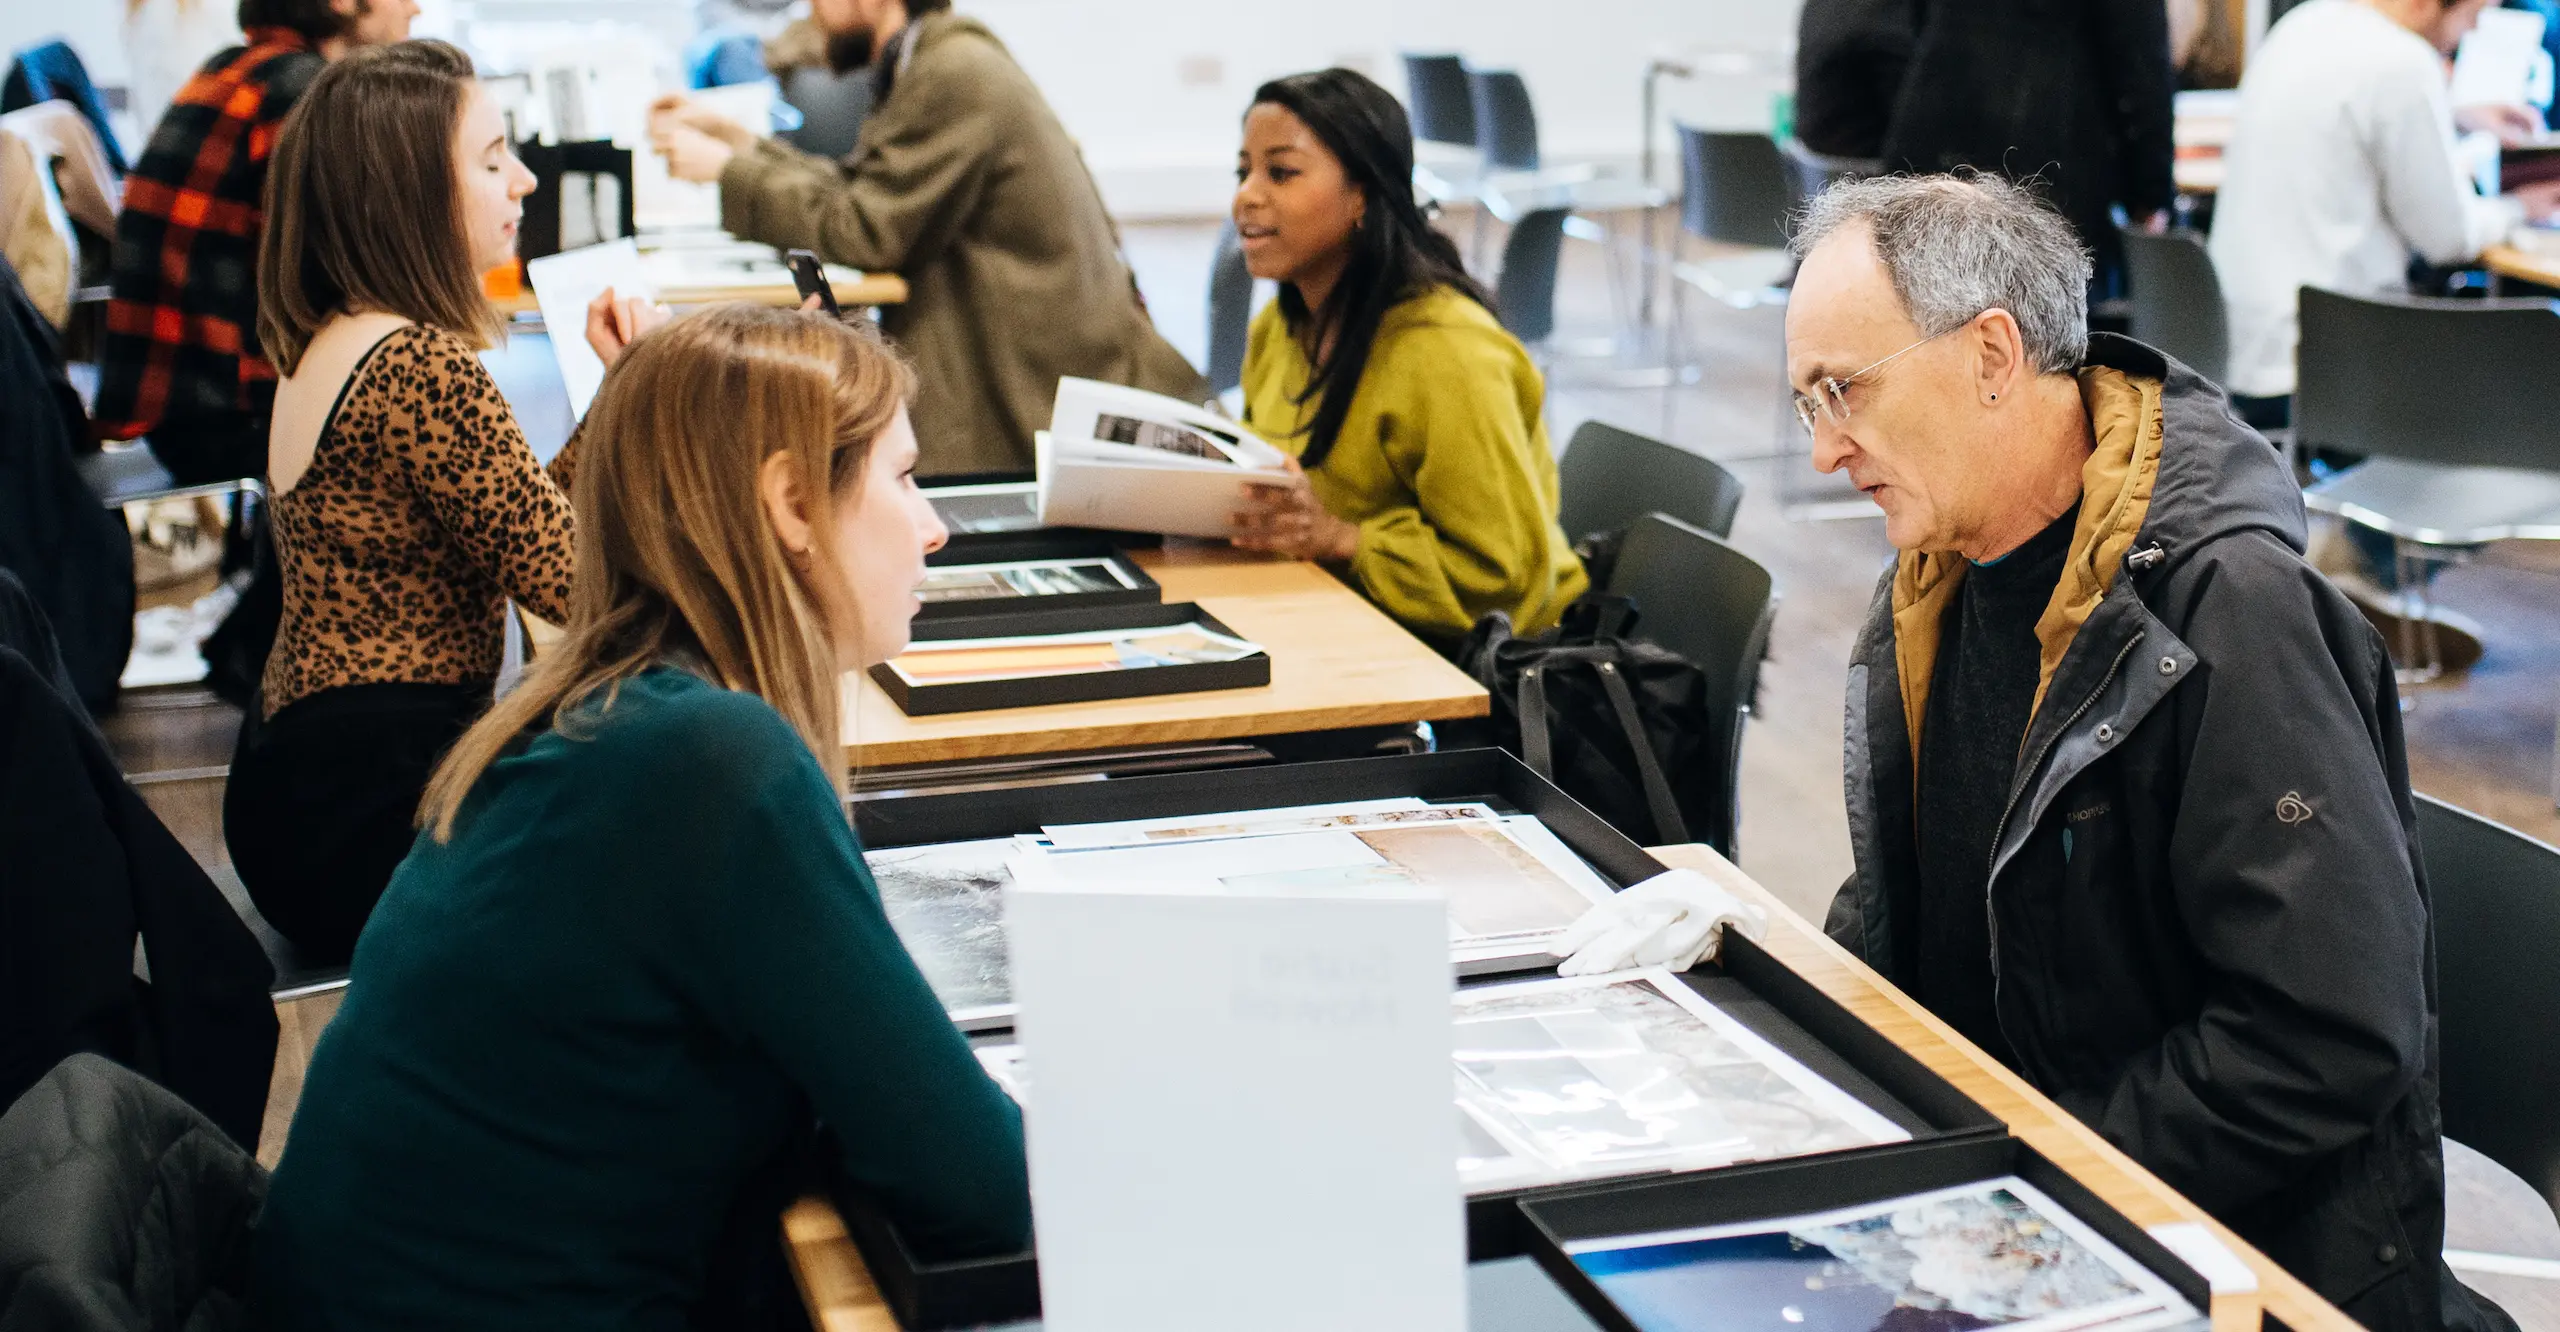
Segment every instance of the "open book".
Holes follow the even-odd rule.
[[[1160,394],[1073,377],[1061,377],[1049,430],[1035,434],[1039,513],[1042,523],[1217,538],[1232,535],[1232,514],[1248,506],[1248,487],[1293,484],[1282,452],[1211,411]]]

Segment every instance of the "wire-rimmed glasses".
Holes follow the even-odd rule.
[[[1836,428],[1845,427],[1851,415],[1845,393],[1854,384],[1865,379],[1906,353],[1956,330],[1950,329],[1920,339],[1847,376],[1826,377],[1815,381],[1813,394],[1798,392],[1792,393],[1792,407],[1800,424],[1809,437],[1815,432],[1817,419],[1826,420]]]

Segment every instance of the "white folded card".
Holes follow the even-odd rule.
[[[1053,1332],[1309,1332],[1460,1332],[1465,1325],[1465,1236],[1448,1077],[1452,985],[1446,902],[1410,883],[1259,891],[1212,879],[1083,884],[1020,867],[1004,905],[1024,1061],[1036,1072],[1038,1113],[1025,1117],[1045,1326]]]

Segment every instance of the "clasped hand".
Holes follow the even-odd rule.
[[[756,136],[745,127],[719,113],[674,93],[658,98],[650,107],[649,128],[653,148],[667,161],[669,173],[677,179],[700,183],[716,183],[731,158],[752,146]]]
[[[1357,555],[1361,528],[1330,513],[1314,494],[1299,463],[1293,458],[1286,460],[1290,484],[1251,485],[1247,488],[1248,507],[1232,514],[1232,543],[1239,548],[1278,554],[1292,558],[1343,563]]]

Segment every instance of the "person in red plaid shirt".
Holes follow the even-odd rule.
[[[183,484],[197,484],[263,474],[275,372],[260,353],[254,333],[257,299],[254,260],[263,219],[261,199],[270,152],[285,117],[326,62],[360,46],[403,40],[417,11],[415,0],[241,0],[237,15],[247,43],[218,53],[182,86],[127,180],[115,243],[107,328],[99,353],[100,381],[93,419],[102,439],[147,437],[156,458]]]

